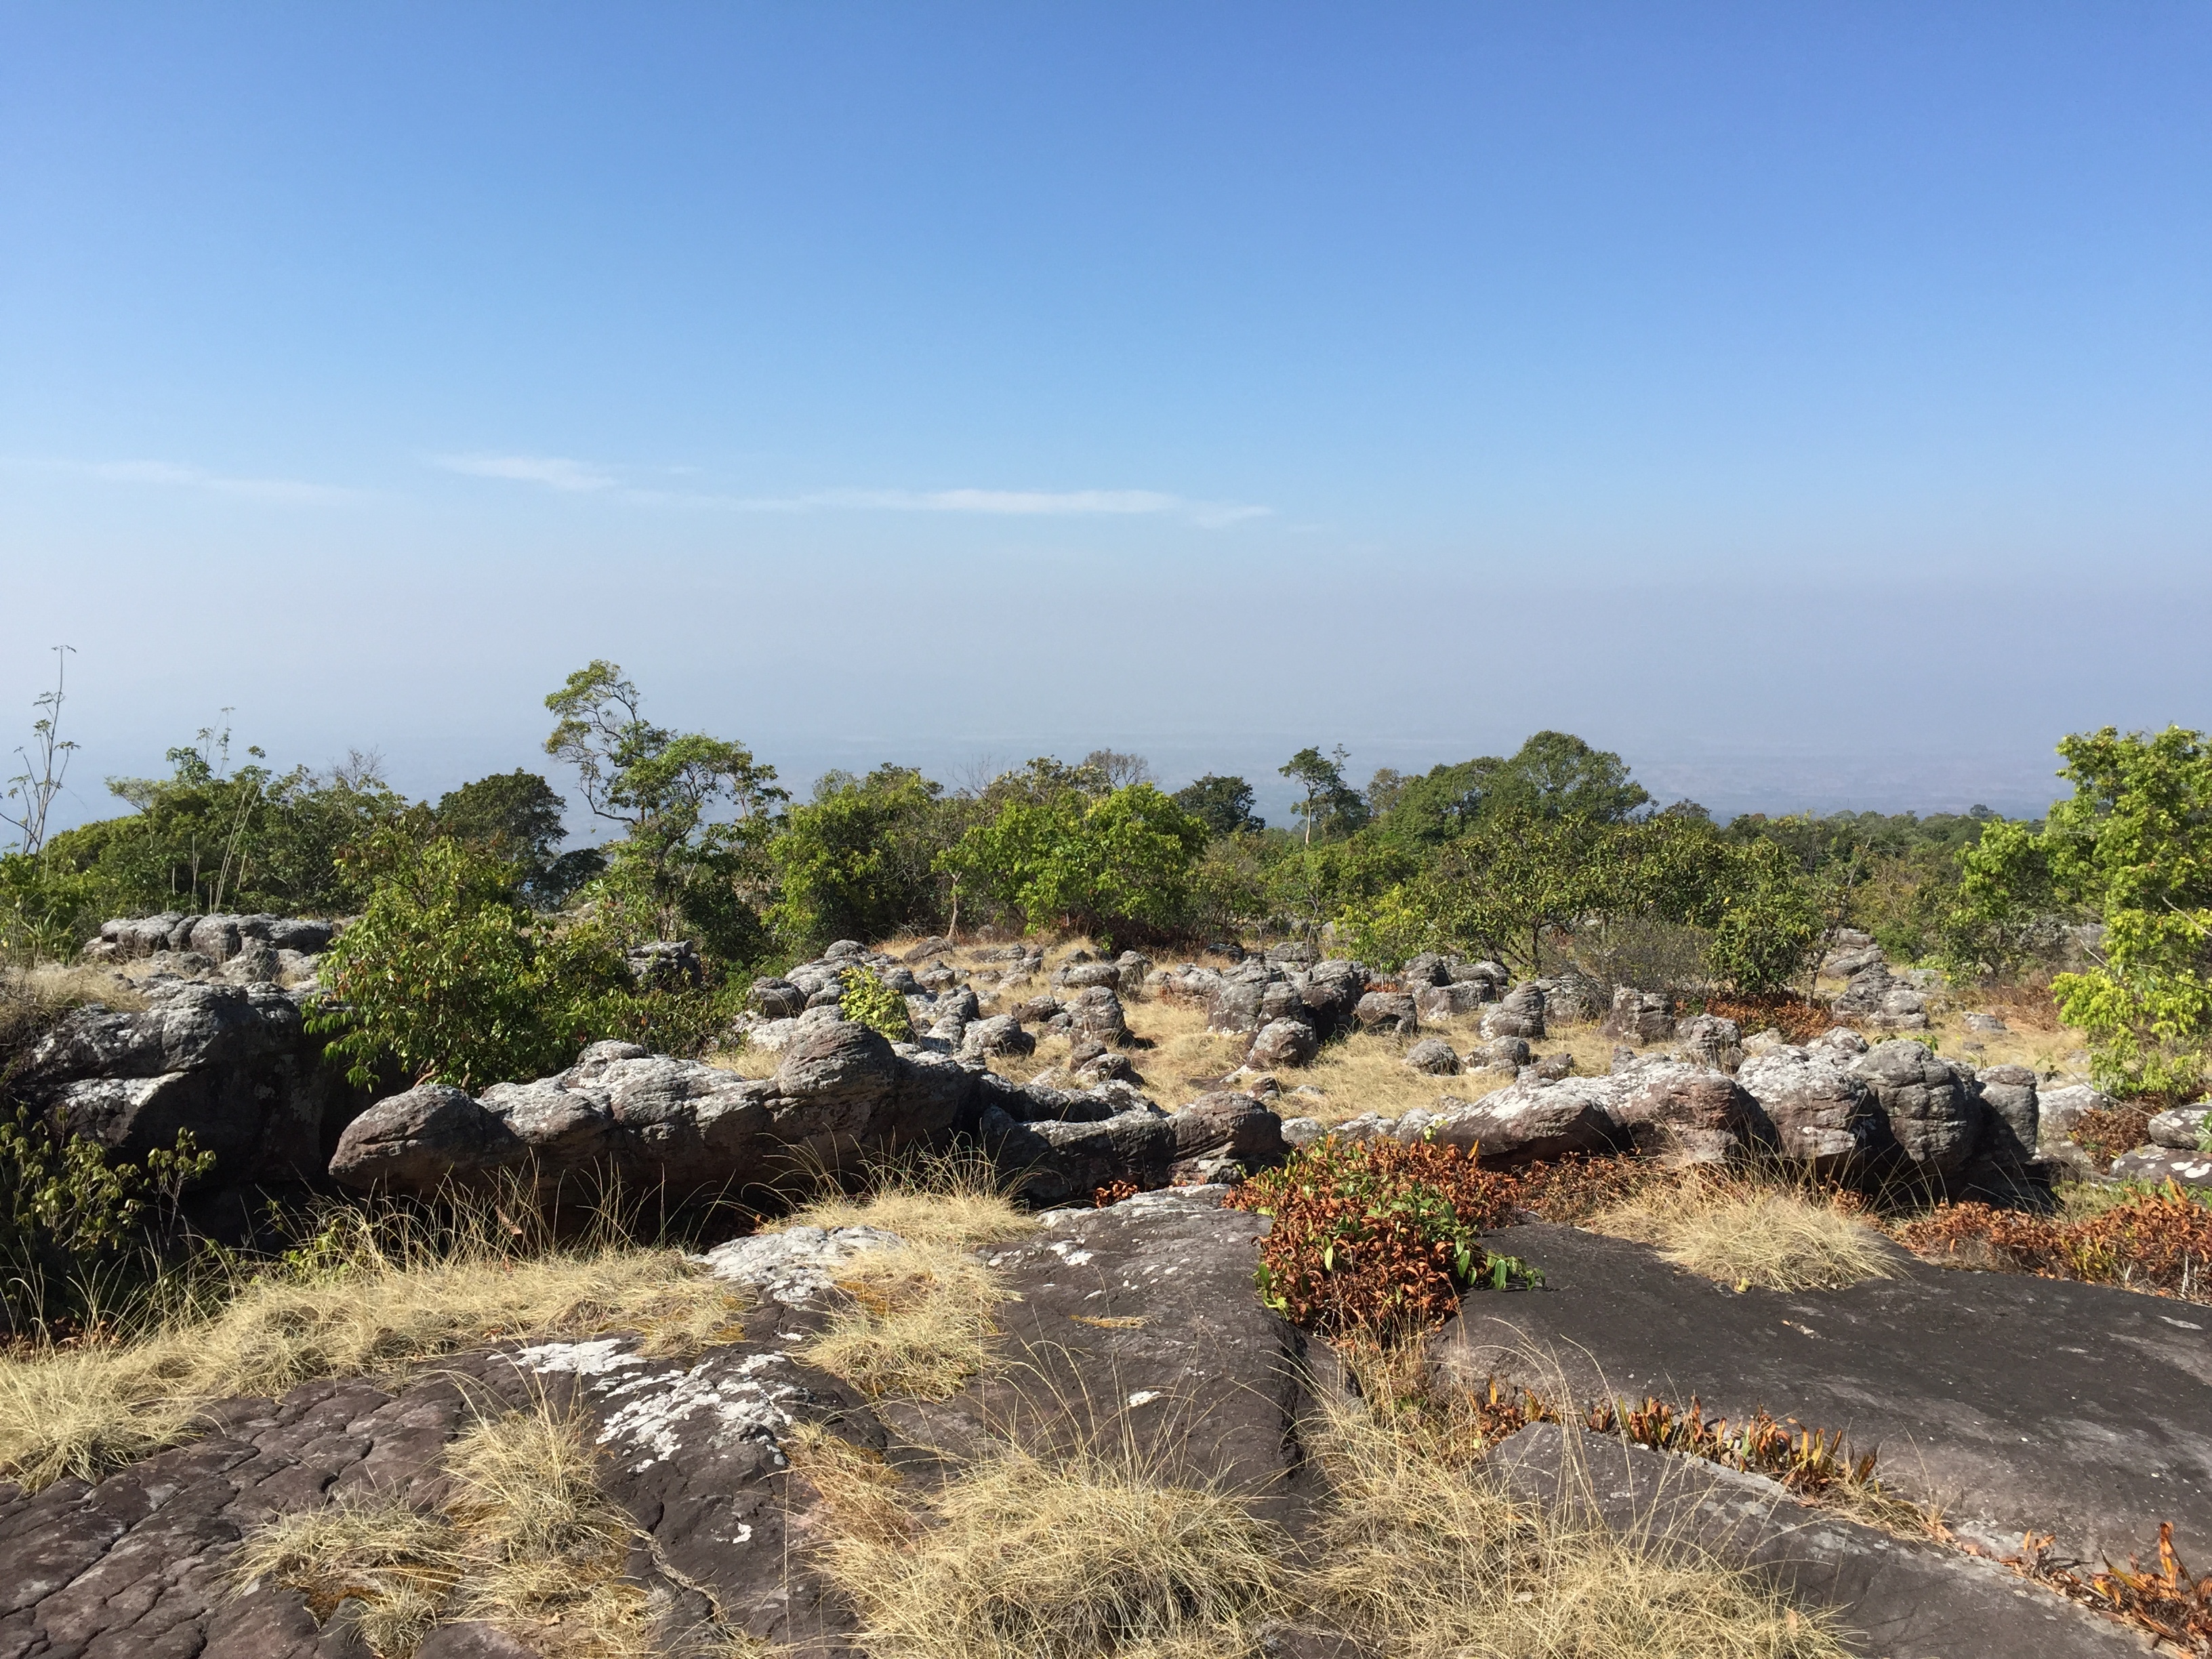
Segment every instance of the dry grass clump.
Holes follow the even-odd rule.
[[[65,1475],[87,1480],[188,1437],[203,1407],[239,1395],[278,1395],[303,1382],[337,1375],[400,1376],[427,1361],[489,1341],[523,1337],[582,1337],[614,1330],[639,1331],[652,1351],[680,1352],[735,1336],[741,1301],[730,1286],[698,1272],[674,1249],[602,1247],[520,1253],[493,1215],[435,1239],[408,1225],[384,1226],[359,1211],[340,1210],[313,1247],[239,1285],[233,1298],[211,1315],[180,1316],[139,1340],[72,1346],[22,1346],[0,1357],[0,1474],[34,1490]]]
[[[865,1252],[853,1259],[848,1275],[836,1281],[846,1304],[801,1353],[805,1360],[843,1378],[870,1396],[943,1400],[984,1368],[997,1328],[994,1314],[1006,1296],[995,1273],[970,1251],[954,1244],[912,1245]]]
[[[1036,1220],[1015,1207],[1006,1187],[987,1159],[953,1154],[878,1170],[859,1195],[829,1195],[794,1213],[792,1222],[823,1227],[870,1226],[897,1233],[902,1246],[859,1254],[837,1283],[845,1303],[804,1356],[874,1397],[945,1399],[984,1367],[996,1332],[995,1310],[1006,1297],[997,1274],[975,1254],[977,1245],[1009,1241],[1034,1231]]]
[[[631,1659],[651,1650],[643,1592],[621,1576],[634,1528],[599,1489],[584,1425],[542,1404],[538,1408],[480,1421],[454,1443],[446,1459],[453,1491],[441,1514],[425,1514],[393,1500],[353,1500],[281,1518],[246,1538],[235,1568],[241,1589],[268,1581],[301,1589],[318,1621],[349,1618],[377,1659],[404,1659],[444,1620],[483,1620],[505,1627],[546,1654],[583,1659]]]
[[[1862,1203],[1850,1194],[1790,1189],[1737,1176],[1705,1175],[1647,1185],[1637,1197],[1592,1216],[1585,1224],[1593,1231],[1656,1246],[1662,1258],[1698,1275],[1741,1288],[1755,1285],[1775,1290],[1837,1289],[1867,1279],[1893,1276],[1891,1248],[1864,1217]]]
[[[863,1647],[878,1659],[1079,1659],[1103,1655],[1220,1659],[1256,1652],[1256,1624],[1281,1606],[1286,1541],[1222,1490],[1170,1484],[1126,1462],[1091,1455],[1049,1461],[1012,1448],[967,1468],[927,1495],[908,1492],[881,1462],[826,1435],[815,1435],[794,1461],[823,1498],[834,1528],[823,1557],[829,1573],[860,1613]]]
[[[988,1158],[955,1153],[933,1156],[873,1170],[858,1194],[831,1193],[797,1210],[787,1224],[807,1224],[829,1229],[860,1225],[892,1231],[914,1245],[975,1245],[1012,1240],[1035,1230],[1035,1218],[1015,1206],[1007,1184]]]
[[[1838,1659],[1847,1652],[1827,1615],[1802,1610],[1749,1575],[1705,1557],[1680,1540],[1638,1537],[1515,1499],[1480,1464],[1455,1468],[1425,1456],[1353,1407],[1335,1410],[1316,1445],[1336,1494],[1299,1590],[1311,1610],[1386,1653],[1419,1659],[1480,1654],[1486,1659],[1638,1659],[1660,1655],[1719,1659]]]

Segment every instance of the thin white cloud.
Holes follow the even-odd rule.
[[[448,471],[476,477],[533,484],[566,493],[595,493],[635,504],[690,507],[755,513],[804,513],[816,511],[878,511],[940,513],[995,516],[1168,516],[1215,528],[1272,515],[1273,509],[1256,505],[1198,501],[1164,492],[1141,489],[1012,490],[963,488],[937,490],[842,489],[787,496],[740,496],[625,485],[616,468],[561,457],[477,453],[436,457],[433,464]],[[650,470],[660,476],[684,469],[662,467]]]
[[[188,465],[150,460],[93,462],[11,459],[7,464],[116,483],[189,489],[231,498],[291,505],[333,505],[361,500],[363,491],[290,479],[227,476]]]
[[[477,477],[535,483],[562,492],[591,492],[614,489],[619,481],[614,475],[596,466],[567,458],[526,455],[468,454],[435,457],[434,464],[447,471]]]

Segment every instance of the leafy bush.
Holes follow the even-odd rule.
[[[842,974],[841,1012],[847,1020],[865,1025],[894,1042],[910,1042],[914,1036],[904,996],[866,969],[857,965],[846,968]]]
[[[943,867],[972,883],[975,889],[1019,910],[1028,926],[1055,925],[1106,941],[1176,933],[1188,927],[1192,915],[1193,868],[1207,840],[1205,827],[1151,784],[1136,784],[1093,798],[1072,789],[1041,804],[1011,799],[990,821],[972,827],[942,860]]]
[[[1993,826],[1967,856],[1964,894],[1975,915],[1994,927],[2055,908],[2082,908],[2103,918],[2102,963],[2051,982],[2063,1018],[2087,1037],[2098,1086],[2117,1092],[2185,1099],[2203,1086],[2212,1042],[2212,753],[2201,733],[2172,726],[2154,736],[2106,729],[2067,737],[2058,746],[2075,794],[2054,805],[2041,832],[2014,825]]]
[[[1481,1283],[1501,1288],[1528,1279],[1528,1269],[1511,1258],[1489,1255],[1478,1242],[1480,1231],[1510,1222],[1514,1187],[1511,1178],[1482,1170],[1457,1148],[1382,1142],[1339,1143],[1333,1136],[1297,1153],[1279,1170],[1262,1172],[1238,1188],[1227,1202],[1273,1218],[1269,1234],[1261,1243],[1258,1283],[1263,1301],[1294,1322],[1332,1332],[1401,1329],[1440,1320],[1455,1309],[1462,1291]]]
[[[942,787],[913,769],[884,765],[861,779],[832,774],[817,785],[814,802],[792,810],[769,848],[781,890],[765,920],[786,948],[812,952],[841,938],[881,939],[909,925],[939,927],[951,908],[950,884],[935,868],[938,858],[957,837],[951,804],[941,801]]]
[[[2160,1191],[2141,1193],[2087,1218],[2072,1222],[1971,1202],[1944,1205],[1899,1229],[1899,1237],[1912,1249],[1925,1255],[1973,1255],[1985,1250],[2003,1265],[2045,1276],[2160,1291],[2201,1300],[2212,1299],[2212,1208],[2170,1182]]]
[[[147,1224],[171,1222],[184,1189],[213,1171],[215,1154],[198,1152],[189,1132],[179,1131],[172,1149],[149,1152],[142,1164],[111,1159],[101,1145],[81,1135],[59,1135],[19,1108],[10,1118],[0,1118],[0,1332],[19,1337],[39,1327],[64,1328],[83,1317],[99,1300],[101,1278],[140,1243]]]
[[[417,1081],[440,1080],[472,1090],[494,1081],[540,1077],[566,1066],[586,1042],[616,1037],[674,1053],[696,1052],[726,1018],[727,991],[714,988],[638,988],[621,954],[624,936],[602,915],[548,922],[520,903],[512,866],[446,836],[419,846],[396,836],[377,842],[378,878],[362,917],[332,945],[321,971],[330,995],[308,1018],[356,1084],[367,1087],[386,1066]]]

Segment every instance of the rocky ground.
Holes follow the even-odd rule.
[[[362,1654],[361,1636],[341,1618],[319,1625],[301,1590],[237,1577],[238,1541],[274,1516],[380,1492],[437,1502],[445,1449],[475,1415],[549,1395],[592,1424],[609,1492],[636,1524],[627,1576],[646,1592],[659,1651],[743,1633],[799,1653],[854,1651],[852,1611],[810,1562],[809,1547],[833,1527],[793,1449],[811,1424],[921,1481],[1010,1440],[1041,1454],[1109,1445],[1171,1483],[1224,1486],[1294,1538],[1305,1528],[1327,1484],[1308,1444],[1320,1403],[1346,1384],[1334,1356],[1263,1310],[1250,1289],[1262,1218],[1218,1207],[1218,1189],[1199,1188],[1045,1214],[1030,1237],[986,1249],[1012,1294],[994,1364],[943,1401],[874,1401],[796,1356],[837,1295],[830,1277],[884,1237],[814,1231],[738,1241],[709,1260],[757,1297],[743,1339],[680,1359],[650,1358],[629,1338],[501,1345],[396,1387],[348,1378],[214,1407],[204,1437],[103,1480],[0,1498],[0,1656],[176,1655],[241,1659]],[[1957,1521],[2014,1546],[2013,1528],[2056,1529],[2077,1551],[2139,1547],[2172,1519],[2185,1553],[2212,1543],[2212,1424],[2206,1343],[2159,1302],[2116,1291],[1923,1270],[1845,1292],[1734,1296],[1667,1269],[1642,1248],[1557,1228],[1504,1240],[1547,1270],[1542,1291],[1476,1294],[1432,1348],[1439,1379],[1587,1366],[1571,1389],[1698,1388],[1710,1407],[1787,1413],[1881,1448],[1884,1470],[1908,1496],[1949,1498]],[[1597,1505],[1629,1528],[1654,1519],[1839,1613],[1863,1651],[1911,1659],[2140,1652],[2139,1638],[1989,1561],[1802,1505],[1776,1484],[1536,1425],[1492,1454],[1524,1494]],[[465,1620],[438,1631],[422,1654],[516,1656],[542,1650]],[[1292,1618],[1268,1638],[1277,1653],[1356,1652]]]
[[[1674,1166],[1718,1164],[1763,1149],[1826,1169],[1882,1170],[1953,1194],[2014,1195],[2094,1170],[2069,1131],[2102,1100],[1997,1017],[1956,1008],[1849,939],[1832,962],[1836,1027],[1802,1044],[1566,975],[1516,985],[1498,964],[1424,957],[1389,980],[1301,946],[1182,965],[919,940],[892,954],[848,944],[754,988],[744,1052],[711,1065],[601,1042],[557,1077],[469,1093],[432,1085],[363,1100],[322,1072],[299,1024],[323,934],[274,917],[176,917],[109,925],[96,954],[132,978],[135,1006],[75,1013],[33,1054],[28,1083],[54,1120],[132,1153],[192,1129],[239,1187],[288,1181],[401,1194],[515,1180],[556,1184],[612,1168],[629,1181],[774,1200],[806,1180],[957,1142],[984,1148],[1043,1212],[1033,1233],[983,1251],[1006,1290],[990,1363],[944,1398],[871,1395],[799,1355],[854,1292],[835,1283],[854,1256],[899,1241],[863,1231],[769,1233],[720,1247],[705,1263],[755,1298],[741,1339],[667,1358],[620,1330],[572,1342],[507,1341],[400,1378],[346,1377],[210,1407],[200,1437],[98,1480],[0,1492],[0,1656],[366,1655],[363,1631],[280,1583],[240,1577],[238,1546],[275,1516],[342,1507],[369,1493],[441,1503],[449,1449],[486,1411],[537,1404],[587,1419],[608,1493],[635,1531],[623,1576],[648,1608],[644,1651],[732,1653],[747,1639],[809,1654],[858,1651],[854,1610],[818,1564],[842,1520],[805,1468],[823,1432],[924,1486],[1010,1442],[1046,1457],[1111,1445],[1170,1484],[1225,1490],[1291,1540],[1309,1537],[1328,1495],[1316,1424],[1357,1393],[1336,1355],[1267,1311],[1252,1289],[1264,1218],[1219,1206],[1225,1183],[1318,1137],[1443,1140],[1507,1167],[1571,1152],[1632,1151]],[[1542,1272],[1539,1289],[1474,1294],[1426,1350],[1432,1388],[1532,1384],[1571,1401],[1648,1395],[1843,1433],[1898,1498],[1942,1509],[1950,1539],[1875,1528],[1765,1481],[1537,1423],[1490,1454],[1516,1492],[1686,1540],[1838,1613],[1860,1651],[1899,1658],[2142,1651],[2142,1638],[1993,1561],[2038,1533],[2063,1561],[2148,1553],[2166,1522],[2185,1561],[2212,1553],[2212,1323],[2199,1304],[2092,1285],[1932,1268],[1898,1252],[1890,1276],[1829,1291],[1730,1288],[1678,1271],[1645,1244],[1531,1224],[1490,1241]],[[2118,1170],[2212,1186],[2200,1114],[2166,1114]],[[459,1619],[428,1636],[421,1659],[561,1655],[566,1638]],[[860,963],[906,996],[914,1037],[895,1042],[840,1017],[842,975]],[[1325,1622],[1285,1614],[1262,1632],[1269,1653],[1364,1652]],[[1388,1074],[1388,1109],[1364,1110],[1352,1077]],[[666,951],[640,972],[685,971]]]

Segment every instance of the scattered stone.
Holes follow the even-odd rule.
[[[1639,1045],[1665,1040],[1674,1030],[1674,1000],[1671,993],[1624,986],[1615,988],[1608,1013],[1600,1025],[1600,1034],[1621,1042]]]
[[[1367,992],[1358,999],[1353,1017],[1361,1030],[1374,1031],[1387,1030],[1402,1036],[1413,1035],[1419,1028],[1418,1010],[1413,995],[1397,992]]]
[[[1527,981],[1513,988],[1483,1018],[1481,1031],[1485,1038],[1511,1037],[1540,1040],[1546,1036],[1545,1020],[1546,1000],[1543,987],[1535,981]]]
[[[1404,1061],[1412,1070],[1429,1075],[1445,1076],[1457,1075],[1462,1070],[1460,1057],[1449,1045],[1439,1039],[1429,1038],[1414,1043],[1407,1052]]]
[[[1967,1030],[1993,1035],[2008,1033],[2009,1028],[2002,1018],[1984,1012],[1971,1012],[1963,1016],[1962,1024]]]
[[[1312,1027],[1302,1020],[1285,1018],[1271,1021],[1255,1034],[1245,1062],[1249,1066],[1269,1068],[1297,1068],[1310,1065],[1318,1052],[1319,1043]]]

